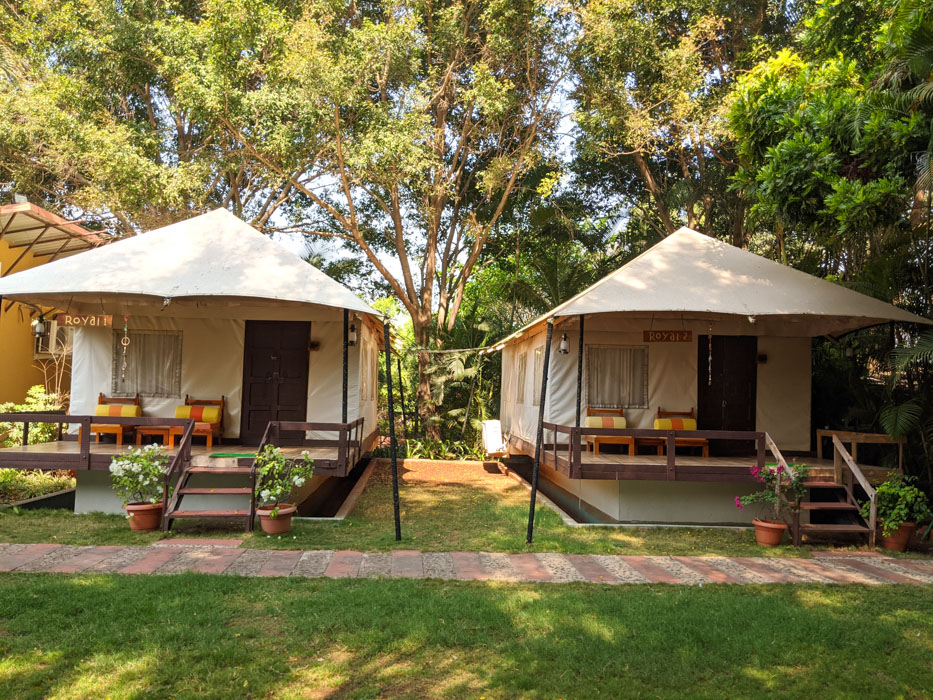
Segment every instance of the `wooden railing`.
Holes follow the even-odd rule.
[[[337,447],[337,458],[333,460],[338,471],[348,472],[359,460],[361,453],[364,418],[361,417],[353,421],[344,423],[303,422],[287,421],[273,421],[268,423],[260,443],[259,452],[268,444],[279,446],[282,442],[282,433],[296,433],[300,436],[296,442],[297,446],[311,448]],[[307,438],[305,434],[309,432],[336,432],[336,439],[320,438]]]
[[[877,493],[849,453],[838,436],[833,435],[834,463],[834,477],[836,482],[844,485],[849,503],[858,506],[858,502],[855,498],[853,478],[857,481],[865,493],[869,501],[869,517],[868,521],[869,533],[869,545],[874,548],[877,525]]]
[[[555,464],[560,445],[558,436],[566,435],[571,478],[578,474],[583,464],[582,453],[583,441],[588,436],[625,437],[633,438],[636,444],[639,439],[664,439],[666,459],[665,465],[667,480],[677,479],[676,448],[678,439],[701,439],[723,441],[742,441],[755,443],[756,463],[760,468],[764,468],[767,445],[765,432],[753,431],[672,430],[574,427],[544,422],[543,426],[546,439],[550,435],[550,441],[545,439],[545,445],[550,447]]]
[[[171,482],[174,476],[180,473],[191,464],[191,445],[195,421],[190,419],[178,420],[186,425],[178,446],[178,448],[164,474],[163,505],[163,515],[162,530],[166,532],[169,518],[169,513],[173,510],[178,498],[177,492],[172,494],[171,502],[169,498],[172,489]]]
[[[165,418],[152,416],[130,417],[75,415],[40,412],[0,413],[0,423],[22,423],[24,427],[24,437],[23,450],[11,449],[0,453],[0,467],[31,469],[66,469],[71,470],[90,469],[92,457],[99,457],[108,461],[112,454],[94,454],[92,447],[91,432],[91,424],[137,426],[193,426],[194,421],[187,419]],[[53,452],[33,451],[24,448],[29,446],[29,430],[30,424],[58,424],[57,436],[61,442],[66,439],[62,425],[78,425],[78,450],[74,452],[59,451]],[[190,457],[190,438],[187,452]]]

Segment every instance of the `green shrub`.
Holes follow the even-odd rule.
[[[38,470],[26,471],[14,469],[0,469],[0,503],[7,504],[39,496],[74,487],[75,481],[70,472],[61,470],[51,471],[42,471]]]
[[[17,404],[10,402],[0,404],[0,413],[18,413],[63,410],[65,406],[64,397],[58,394],[49,393],[43,385],[35,385],[29,389],[23,403]],[[0,423],[0,447],[10,447],[22,445],[23,439],[23,423]],[[58,423],[31,423],[28,443],[33,444],[51,441],[57,439]]]

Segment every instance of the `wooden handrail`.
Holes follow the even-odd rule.
[[[852,457],[841,442],[838,436],[833,435],[834,459],[838,456],[849,470],[849,473],[854,476],[866,494],[869,500],[869,531],[870,545],[874,547],[874,542],[877,523],[877,498],[876,491],[861,471]],[[850,498],[854,501],[854,497],[850,494]],[[851,490],[850,486],[847,490]]]
[[[172,494],[171,503],[169,499],[169,492],[173,475],[189,464],[191,460],[191,444],[195,422],[193,419],[178,419],[184,421],[185,429],[180,440],[177,451],[171,460],[164,474],[163,493],[163,518],[162,527],[163,531],[167,530],[169,515],[178,500],[178,495],[177,491]],[[89,438],[86,444],[90,444]]]

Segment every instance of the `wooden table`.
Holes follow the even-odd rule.
[[[600,444],[617,444],[626,445],[630,456],[635,454],[635,439],[630,436],[609,436],[587,435],[585,437],[587,451],[593,450],[594,454],[598,455],[600,452]]]
[[[167,426],[149,425],[151,426],[138,426],[136,429],[136,445],[142,445],[142,440],[143,436],[161,437],[163,445],[168,446],[171,427]]]
[[[676,437],[675,440],[675,447],[698,447],[702,448],[702,457],[709,457],[709,440],[704,438]],[[666,453],[667,438],[638,438],[636,443],[639,447],[643,445],[656,447],[658,457],[662,456]]]
[[[858,444],[898,444],[898,470],[903,472],[903,448],[907,441],[905,437],[895,438],[885,434],[869,433],[823,429],[818,429],[816,433],[817,443],[817,458],[822,460],[823,454],[822,443],[823,439],[835,435],[839,438],[840,442],[851,444],[851,456],[854,462],[858,463]]]

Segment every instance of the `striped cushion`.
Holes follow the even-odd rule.
[[[659,418],[654,420],[654,430],[697,430],[697,420],[690,418]]]
[[[220,423],[221,419],[220,406],[184,405],[182,406],[177,406],[175,410],[175,418],[184,419],[190,418],[196,421],[201,422],[215,424]]]
[[[587,416],[585,420],[584,426],[591,428],[610,428],[623,429],[627,428],[627,422],[625,417],[615,416]]]
[[[95,409],[95,416],[124,417],[141,417],[141,406],[137,405],[117,404],[98,404]]]

